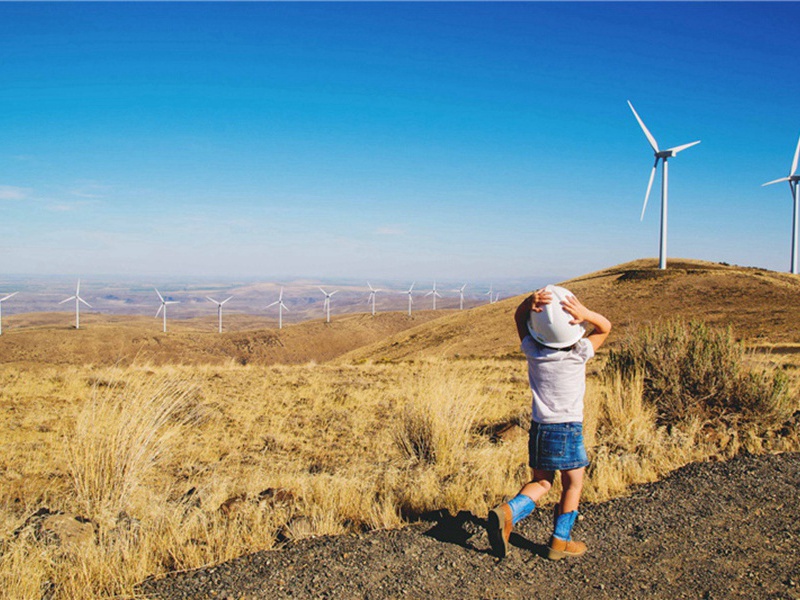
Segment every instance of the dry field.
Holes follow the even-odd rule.
[[[266,356],[250,361],[208,350],[215,364],[198,364],[197,353],[151,362],[133,356],[119,365],[101,361],[54,365],[30,355],[0,364],[0,478],[0,593],[9,598],[64,598],[131,597],[135,584],[149,575],[217,563],[248,552],[275,547],[287,539],[400,526],[426,512],[444,508],[481,515],[527,480],[525,427],[530,414],[525,365],[520,356],[487,342],[481,321],[496,322],[501,342],[514,332],[509,316],[518,299],[440,318],[386,338],[384,357],[375,345],[359,356],[342,354],[358,342],[340,341],[332,361],[287,365],[270,365]],[[630,484],[655,480],[677,467],[698,460],[727,458],[744,449],[754,452],[799,449],[796,355],[746,353],[725,332],[675,324],[638,333],[623,326],[610,350],[595,361],[586,401],[585,433],[592,461],[584,499],[600,500],[623,494]],[[624,286],[635,305],[655,279],[643,277],[606,286]],[[758,343],[796,344],[778,326]],[[389,350],[420,342],[418,355],[400,359]],[[656,280],[684,287],[696,274],[679,274]],[[585,298],[592,298],[591,280],[568,284]],[[322,336],[348,336],[347,326],[333,324]],[[276,332],[256,331],[249,336],[255,343]],[[684,412],[670,411],[676,397],[684,401]],[[611,293],[601,286],[593,305]],[[719,301],[720,310],[731,316],[730,302]],[[52,340],[86,332],[60,331]],[[440,356],[434,354],[430,340],[439,340]],[[649,356],[659,356],[656,366],[644,364]],[[798,294],[791,279],[786,293]]]

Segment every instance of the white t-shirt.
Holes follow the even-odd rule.
[[[584,337],[570,350],[556,350],[537,344],[529,334],[522,340],[521,349],[527,358],[529,379],[533,397],[532,406],[532,419],[539,423],[553,423],[582,422],[585,390],[585,366],[587,361],[595,355],[591,341]]]

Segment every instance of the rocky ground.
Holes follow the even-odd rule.
[[[360,535],[306,539],[274,551],[255,553],[215,567],[144,581],[140,587],[141,597],[155,599],[367,598],[371,599],[410,598],[631,598],[761,598],[800,599],[800,453],[765,456],[742,456],[728,462],[694,464],[681,469],[662,481],[635,488],[630,496],[599,504],[585,504],[573,535],[589,544],[584,557],[553,562],[541,557],[551,530],[550,511],[538,510],[512,533],[512,553],[501,561],[491,555],[482,519],[465,512],[456,516],[438,513],[402,530],[372,532]]]

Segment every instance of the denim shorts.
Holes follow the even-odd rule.
[[[532,422],[529,437],[529,464],[532,468],[549,471],[577,469],[589,465],[582,434],[582,423],[578,422],[548,424]]]

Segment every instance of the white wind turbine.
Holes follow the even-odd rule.
[[[628,101],[629,106],[632,111],[654,152],[655,160],[650,176],[640,220],[643,220],[649,196],[659,161],[662,160],[662,187],[661,210],[660,242],[659,257],[659,269],[666,269],[667,243],[667,215],[668,193],[668,159],[675,156],[681,151],[700,143],[700,140],[664,150],[659,150],[657,142],[635,110],[632,104]]]
[[[493,288],[493,284],[490,284],[490,288],[489,289],[484,295],[488,295],[489,297],[489,303],[492,304],[494,295]]]
[[[495,303],[499,301],[500,294],[501,293],[497,292],[492,303]]]
[[[460,310],[463,310],[464,296],[464,290],[467,284],[465,283],[462,287],[458,289],[452,290],[454,292],[458,292],[460,295]]]
[[[412,312],[413,294],[413,290],[415,283],[413,281],[409,289],[405,292],[408,296],[408,316],[410,317]]]
[[[227,302],[232,299],[233,295],[220,302],[212,298],[207,296],[208,300],[218,305],[218,332],[222,334],[222,306]]]
[[[436,308],[436,299],[437,297],[441,298],[442,297],[438,292],[436,289],[436,283],[434,280],[432,290],[426,293],[425,295],[426,297],[432,295],[433,305],[433,309],[435,312]]]
[[[2,302],[3,302],[9,299],[18,293],[19,292],[14,292],[10,294],[9,294],[2,298],[0,298],[0,334],[2,334]]]
[[[800,138],[798,143],[794,156],[789,176],[762,184],[762,187],[780,182],[787,181],[789,184],[793,199],[793,212],[792,231],[791,254],[791,274],[798,274],[798,236],[800,233],[798,230],[798,222],[800,210],[800,186],[797,185],[800,180],[800,176],[796,175],[796,171],[798,166],[798,160],[800,157]]]
[[[161,304],[155,316],[156,318],[163,312],[163,332],[166,333],[167,331],[167,310],[166,308],[168,304],[175,304],[180,302],[178,301],[166,301],[160,293],[156,288],[154,288],[161,302]]]
[[[367,282],[370,290],[368,301],[371,305],[372,315],[375,316],[376,312],[375,304],[376,298],[376,294],[383,290],[379,289],[374,289],[369,282]]]
[[[75,328],[79,330],[79,311],[80,303],[84,303],[87,307],[92,308],[85,300],[81,298],[79,294],[80,284],[80,280],[78,280],[76,290],[76,294],[58,303],[62,304],[75,299],[76,309],[76,323]]]
[[[288,306],[287,308],[282,299],[283,297],[283,287],[281,287],[279,296],[278,300],[268,305],[266,308],[270,308],[273,306],[278,305],[279,309],[279,329],[282,329],[282,311],[285,310],[289,311]]]
[[[336,290],[328,294],[323,288],[319,287],[320,291],[325,295],[324,305],[324,309],[326,313],[326,322],[330,323],[330,301],[332,296],[340,290]]]

